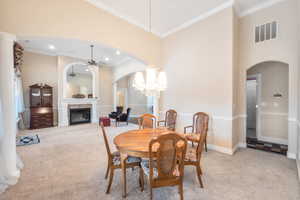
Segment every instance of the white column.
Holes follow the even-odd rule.
[[[157,118],[158,120],[159,118],[159,97],[153,97],[153,116],[154,114]]]
[[[3,118],[2,123],[2,136],[0,136],[0,181],[2,177],[2,183],[3,184],[15,184],[20,176],[20,172],[17,168],[16,145],[16,138],[17,128],[16,113],[14,87],[14,62],[13,47],[16,36],[5,33],[0,32],[0,102],[1,102]]]
[[[114,82],[113,85],[113,110],[115,110],[117,105],[117,82]]]

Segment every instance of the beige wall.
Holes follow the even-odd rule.
[[[298,106],[298,121],[297,119],[298,123],[298,146],[297,144],[298,152],[298,163],[297,161],[298,167],[298,174],[300,174],[300,106]],[[300,37],[298,37],[298,59],[300,62]],[[298,3],[297,7],[298,13],[297,11],[298,15],[297,17],[298,19],[300,18],[300,0],[298,0],[297,3]],[[298,101],[300,98],[300,78],[298,80]],[[298,21],[298,36],[300,32],[300,20],[299,20]],[[298,72],[298,77],[300,77],[300,71],[299,69]],[[299,178],[300,180],[300,175]]]
[[[24,95],[25,109],[26,107],[25,119],[26,127],[29,127],[29,122],[30,116],[29,118],[30,111],[29,86],[38,83],[44,83],[50,85],[53,89],[53,106],[55,113],[55,119],[54,121],[56,125],[57,123],[57,88],[58,84],[57,67],[57,57],[53,56],[50,56],[39,54],[24,51],[24,62],[22,66],[22,76]]]
[[[17,0],[0,0],[0,31],[7,32],[21,36],[35,36],[61,38],[70,38],[97,42],[114,48],[118,48],[125,52],[129,53],[151,64],[160,65],[160,53],[161,42],[160,38],[141,29],[90,4],[83,0],[32,0],[21,1]]]
[[[133,77],[134,79],[134,74],[131,74],[117,81],[117,83],[118,91],[124,89],[126,89],[127,93],[127,106],[131,108],[131,115],[132,117],[136,117],[141,115],[145,113],[149,113],[148,100],[146,96],[144,94],[132,87]]]
[[[111,68],[109,67],[100,67],[99,70],[100,88],[99,86],[100,92],[99,91],[100,97],[100,106],[99,111],[100,109],[100,115],[104,116],[108,116],[109,113],[113,111],[113,84],[112,86],[113,78],[113,72]]]
[[[240,69],[238,64],[239,58],[239,41],[240,43],[239,36],[239,18],[234,11],[232,21],[233,19],[233,40],[232,38],[233,44],[233,71],[232,69],[233,76],[232,80],[233,94],[232,92],[233,98],[233,102],[232,111],[233,115],[232,122],[232,147],[235,148],[238,144],[239,146],[240,135],[239,128],[242,124],[241,123],[243,116],[240,116],[239,112],[237,107],[240,102],[239,95],[239,89],[240,85],[241,85],[239,80],[240,74]]]
[[[257,65],[251,68],[247,71],[247,75],[253,75],[260,74],[261,78],[261,85],[260,110],[260,114],[261,126],[260,124],[261,132],[261,140],[264,140],[272,142],[272,140],[276,140],[282,143],[287,143],[288,135],[288,104],[289,100],[288,87],[289,68],[287,64],[282,63],[278,62],[266,62]],[[272,96],[277,93],[282,94],[282,98],[279,99]],[[260,137],[260,135],[257,136]]]
[[[193,113],[201,111],[206,112],[211,116],[209,133],[208,138],[209,143],[222,148],[232,149],[232,122],[231,122],[233,107],[233,32],[233,8],[228,8],[216,14],[185,29],[171,35],[163,40],[163,65],[167,75],[168,81],[168,89],[163,93],[161,102],[163,111],[170,109],[175,109],[178,113],[178,130],[182,131],[184,126],[190,125]]]
[[[240,18],[239,23],[239,67],[241,71],[240,76],[239,98],[240,102],[237,107],[239,114],[243,115],[246,113],[245,108],[245,90],[246,70],[259,63],[267,61],[280,61],[289,64],[289,123],[288,127],[289,133],[289,148],[288,157],[295,157],[297,132],[297,105],[298,69],[298,64],[299,54],[297,41],[299,40],[298,30],[296,25],[297,23],[297,0],[290,0],[281,2],[270,7],[256,12],[250,15]],[[279,24],[278,35],[278,39],[267,41],[257,44],[254,41],[254,31],[255,25],[258,25],[276,20]],[[245,143],[245,125],[241,123],[239,133],[240,133],[240,142]],[[240,123],[246,122],[243,119]]]
[[[59,57],[59,63],[58,61],[58,57],[45,55],[34,53],[29,52],[25,52],[24,57],[24,63],[22,67],[22,75],[24,91],[24,96],[26,111],[26,117],[25,119],[26,125],[28,128],[30,119],[29,114],[29,86],[36,83],[44,83],[48,84],[54,88],[53,105],[55,113],[55,126],[57,123],[57,111],[59,108],[58,101],[58,83],[59,79],[58,68],[60,62],[63,67],[67,64],[82,61],[79,59],[67,57]],[[106,115],[112,111],[113,98],[112,96],[113,88],[112,90],[113,74],[111,67],[99,67],[99,91],[97,92],[99,100],[99,105],[100,115]],[[62,98],[62,91],[60,91]]]

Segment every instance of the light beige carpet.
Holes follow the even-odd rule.
[[[105,193],[107,182],[104,178],[106,166],[106,153],[102,138],[99,135],[99,129],[97,125],[81,125],[64,128],[55,128],[22,132],[22,134],[39,134],[42,143],[29,146],[18,147],[17,150],[25,165],[20,179],[17,185],[9,188],[5,193],[0,196],[0,200],[92,200],[121,199],[120,172],[116,173],[111,190],[111,194],[107,195]],[[184,198],[190,200],[300,200],[300,187],[297,178],[296,162],[283,156],[271,153],[248,149],[241,149],[233,156],[226,155],[212,151],[204,154],[203,159],[204,182],[205,188],[200,188],[193,168],[189,167],[185,168],[184,187]],[[128,170],[128,199],[149,199],[149,190],[140,193],[137,180],[138,170]],[[168,200],[179,199],[177,188],[162,188],[154,190],[154,199]],[[127,130],[136,128],[133,124],[127,127],[107,128],[112,144],[112,138],[119,133]]]

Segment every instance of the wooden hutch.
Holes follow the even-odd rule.
[[[35,129],[51,127],[53,126],[53,88],[48,85],[36,84],[31,86],[30,87],[30,127],[31,129]]]

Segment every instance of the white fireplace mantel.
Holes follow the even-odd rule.
[[[59,109],[59,126],[69,126],[69,105],[86,105],[84,104],[92,105],[91,114],[91,119],[92,123],[97,123],[98,121],[98,115],[99,111],[98,110],[98,106],[99,100],[95,98],[84,98],[80,99],[72,98],[65,98],[67,99],[63,99],[60,105],[62,106]]]
[[[58,75],[59,73],[58,80],[58,126],[69,126],[69,105],[79,105],[90,104],[91,106],[91,119],[92,123],[97,123],[98,121],[98,116],[100,112],[99,107],[100,102],[99,97],[99,68],[91,66],[90,67],[91,73],[92,71],[93,81],[93,97],[97,97],[95,98],[67,98],[66,95],[66,81],[67,71],[72,65],[77,64],[83,64],[85,63],[81,60],[73,58],[61,56],[58,56]]]

